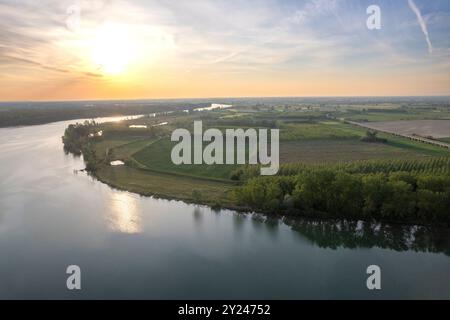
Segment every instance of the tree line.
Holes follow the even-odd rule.
[[[62,139],[64,146],[64,150],[69,153],[71,153],[78,156],[83,155],[84,160],[86,164],[86,170],[90,172],[95,172],[97,168],[98,164],[98,160],[96,155],[94,151],[91,147],[91,143],[102,138],[95,135],[99,129],[98,124],[93,120],[91,121],[86,121],[82,124],[78,123],[69,125],[66,129],[64,135]]]
[[[346,218],[420,222],[439,222],[450,223],[450,174],[439,175],[405,172],[358,174],[353,174],[331,169],[321,169],[312,171],[306,171],[294,176],[258,177],[250,179],[233,193],[234,200],[241,205],[249,207],[255,210],[325,218]]]
[[[433,157],[424,159],[400,159],[378,160],[365,160],[332,164],[326,163],[320,164],[292,163],[282,164],[277,175],[284,176],[291,176],[300,174],[306,172],[329,169],[330,170],[340,171],[353,174],[385,173],[402,172],[437,174],[450,174],[450,157]],[[230,179],[234,180],[245,181],[251,178],[259,176],[259,168],[256,166],[245,166],[237,169],[230,174]]]

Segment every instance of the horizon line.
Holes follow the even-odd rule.
[[[295,98],[304,99],[311,98],[315,99],[324,98],[450,98],[450,93],[445,95],[363,95],[357,96],[359,95],[325,96],[236,96],[200,97],[194,97],[172,98],[132,98],[94,99],[74,99],[58,100],[60,99],[52,100],[0,100],[0,103],[34,103],[57,102],[89,102],[112,101],[158,101],[165,100],[169,101],[182,100],[200,100],[233,99],[272,99],[276,98],[280,99]]]

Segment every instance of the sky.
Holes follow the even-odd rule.
[[[114,0],[0,0],[0,100],[78,100],[101,99],[188,98],[282,96],[385,96],[450,95],[450,1],[444,0],[193,0],[186,1],[158,0],[125,1]],[[381,16],[381,29],[367,28],[367,8],[371,5],[379,6]]]

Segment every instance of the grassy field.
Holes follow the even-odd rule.
[[[93,144],[93,148],[95,153],[98,158],[101,158],[105,157],[107,151],[110,149],[116,148],[129,143],[133,143],[134,140],[132,138],[128,138],[128,139],[123,138],[121,139],[109,139],[100,141]]]
[[[223,179],[228,180],[232,171],[233,171],[239,166],[237,165],[179,165],[181,166],[174,165],[171,159],[171,151],[176,142],[171,142],[167,137],[141,150],[133,155],[133,158],[140,164],[146,168],[154,171],[179,174],[192,177],[216,179]]]
[[[192,166],[195,168],[185,168],[181,172],[177,170],[181,168],[173,165],[170,158],[172,142],[166,139],[152,138],[154,139],[142,139],[135,141],[131,139],[113,140],[104,140],[94,144],[94,149],[99,158],[105,157],[107,149],[111,150],[113,159],[133,162],[136,155],[138,159],[144,159],[145,164],[139,169],[126,166],[113,167],[109,166],[103,166],[96,172],[96,176],[102,181],[116,188],[147,195],[186,201],[194,201],[214,206],[231,206],[228,195],[235,183],[228,181],[230,166],[220,166],[221,171],[209,166]]]
[[[96,176],[102,181],[116,188],[144,195],[154,196],[164,198],[181,200],[189,202],[193,201],[214,206],[218,205],[225,206],[231,205],[228,195],[234,185],[229,183],[209,180],[196,179],[184,176],[166,174],[144,170],[140,170],[124,166],[122,167],[113,167],[105,166],[96,172]]]
[[[158,141],[160,139],[156,138],[152,138],[154,139],[146,139],[134,141],[129,142],[116,147],[113,150],[113,157],[117,159],[125,161],[131,159],[133,155],[134,154],[154,143]]]

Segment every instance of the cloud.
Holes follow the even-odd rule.
[[[403,2],[388,2],[391,9],[385,16],[391,22],[379,32],[369,32],[365,25],[365,2],[357,3],[351,0],[195,0],[174,2],[170,0],[138,0],[134,1],[112,0],[44,0],[37,2],[30,0],[0,0],[0,72],[3,77],[0,84],[24,88],[57,87],[63,82],[67,91],[73,85],[99,88],[115,80],[103,75],[99,66],[91,61],[91,54],[100,30],[108,26],[121,27],[138,50],[128,68],[127,80],[119,83],[130,83],[143,88],[155,83],[163,90],[169,90],[173,80],[188,81],[199,78],[198,83],[216,78],[215,86],[229,87],[244,80],[251,82],[275,81],[281,85],[286,81],[308,82],[311,77],[336,75],[339,81],[355,71],[358,75],[400,72],[420,68],[434,72],[439,62],[445,67],[438,72],[448,71],[450,52],[444,51],[448,46],[447,36],[449,28],[450,7],[433,7],[424,18],[416,5],[419,1],[409,0],[409,7]],[[423,57],[423,49],[404,34],[418,21],[434,59]],[[80,25],[74,29],[67,28],[68,13],[66,9],[74,3],[80,5]],[[433,23],[433,45],[427,33]],[[416,14],[417,20],[411,15],[411,10]]]
[[[5,55],[6,56],[2,56],[2,60],[5,61],[9,59],[10,61],[14,61],[23,63],[39,67],[43,69],[59,72],[63,73],[67,73],[70,71],[61,68],[49,66],[29,59],[22,58],[9,56]]]
[[[14,71],[14,75],[18,73],[18,69],[25,70],[42,69],[67,74],[63,76],[68,78],[68,74],[98,77],[97,73],[77,67],[82,63],[77,60],[76,52],[64,47],[64,43],[73,43],[76,39],[77,34],[68,30],[66,26],[67,14],[66,9],[71,2],[70,0],[60,1],[48,0],[37,3],[30,1],[0,1],[0,67]],[[92,16],[94,8],[89,7],[83,8],[83,13],[88,17]],[[89,2],[79,0],[80,5]],[[108,1],[96,1],[107,5]],[[98,11],[107,11],[102,6]],[[86,18],[87,23],[92,21]]]
[[[290,19],[293,23],[297,23],[300,24],[306,21],[321,15],[326,15],[331,13],[335,15],[335,10],[337,9],[339,0],[312,0],[304,5],[304,6],[301,10],[297,10],[294,14]]]
[[[433,52],[433,48],[429,35],[426,23],[424,20],[420,11],[416,5],[413,0],[408,0],[409,7],[410,7],[412,11],[416,14],[418,21],[418,22],[421,27],[423,33],[424,33],[426,41],[428,46],[428,50],[430,54]]]

